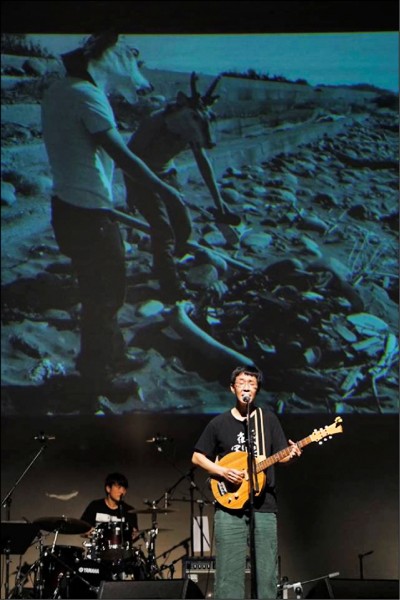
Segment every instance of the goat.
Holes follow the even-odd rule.
[[[179,91],[174,101],[169,102],[165,108],[154,112],[144,118],[128,143],[129,148],[145,161],[147,165],[161,177],[177,171],[172,163],[174,158],[189,147],[192,151],[200,173],[213,199],[215,206],[214,213],[217,220],[221,223],[236,225],[240,224],[240,219],[236,214],[231,213],[223,201],[219,192],[212,166],[206,154],[206,150],[213,148],[215,144],[210,126],[211,121],[215,120],[215,115],[210,109],[220,96],[213,94],[221,78],[220,74],[212,81],[205,94],[201,95],[197,90],[196,84],[198,79],[197,75],[193,72],[190,79],[191,96],[187,96],[184,92]],[[125,177],[127,192],[127,205],[133,208],[135,204],[135,191],[133,186]]]
[[[153,87],[140,72],[140,64],[138,60],[139,52],[136,48],[131,47],[115,33],[109,32],[90,36],[81,47],[62,55],[63,64],[68,74],[76,77],[87,78],[87,73],[105,93],[116,92],[120,94],[130,103],[136,102],[137,96],[151,92]]]
[[[197,75],[193,72],[190,79],[191,95],[189,98],[184,92],[179,91],[175,101],[166,106],[164,113],[166,125],[169,131],[187,143],[195,147],[202,147],[208,149],[214,148],[215,144],[209,123],[215,119],[215,114],[209,109],[217,100],[220,97],[212,94],[221,78],[220,75],[215,78],[203,96],[197,91],[196,84],[198,80]]]
[[[240,224],[240,218],[229,211],[220,194],[211,163],[205,151],[215,146],[210,129],[210,122],[214,116],[209,109],[219,97],[213,94],[221,76],[215,78],[204,95],[200,95],[196,88],[197,76],[192,72],[190,81],[191,97],[179,90],[175,101],[171,102],[163,109],[154,112],[143,119],[128,143],[128,148],[144,161],[159,177],[171,183],[177,184],[177,170],[172,162],[174,158],[190,146],[200,173],[215,204],[213,212],[216,221],[236,225]],[[139,182],[133,182],[125,175],[126,202],[130,210],[139,211],[149,224],[152,243],[154,273],[158,277],[161,287],[168,287],[168,278],[179,281],[173,259],[185,248],[192,231],[190,213],[183,202],[164,202],[156,193],[143,189]]]

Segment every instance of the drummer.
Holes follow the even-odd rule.
[[[136,513],[132,512],[134,508],[123,500],[128,491],[128,480],[122,473],[114,472],[107,475],[104,485],[105,491],[105,497],[91,501],[82,514],[81,519],[92,525],[92,529],[103,523],[118,522],[123,521],[128,525],[131,532],[131,539],[136,539],[139,533],[138,528],[138,521]],[[86,534],[89,537],[93,529]]]

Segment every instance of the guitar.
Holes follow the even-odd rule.
[[[245,474],[241,484],[233,484],[228,482],[224,479],[212,477],[210,480],[212,493],[216,501],[226,508],[233,509],[241,509],[249,499],[250,493],[248,470],[248,453],[239,451],[229,453],[219,460],[218,464],[224,467],[233,468],[241,471]],[[265,470],[275,463],[280,461],[289,455],[292,447],[288,447],[267,458],[262,456],[256,458],[255,473],[257,480],[255,495],[258,496],[263,490],[266,480]],[[297,442],[297,447],[302,448],[313,442],[321,443],[336,434],[343,432],[342,421],[342,417],[337,417],[331,425],[316,430],[307,437]]]

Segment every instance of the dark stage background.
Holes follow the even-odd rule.
[[[308,445],[298,463],[278,469],[279,519],[279,553],[281,557],[281,574],[291,581],[303,581],[339,570],[341,578],[359,578],[359,554],[374,551],[364,559],[364,577],[368,579],[398,579],[398,423],[396,417],[349,416],[344,419],[344,432],[320,446],[315,443]],[[193,444],[211,416],[136,415],[120,419],[85,418],[29,419],[4,419],[2,442],[3,471],[2,476],[2,498],[41,446],[33,438],[41,430],[56,436],[16,489],[12,497],[11,518],[19,520],[62,515],[79,518],[89,499],[103,496],[102,481],[109,471],[122,470],[131,482],[127,498],[137,509],[145,509],[144,499],[158,499],[184,475],[188,475]],[[157,542],[160,555],[190,536],[190,477],[185,477],[173,492],[170,506],[177,512],[159,516],[158,526],[170,531],[160,531]],[[290,439],[298,440],[331,422],[322,416],[287,416],[280,417]],[[195,469],[192,480],[204,493],[194,490],[195,516],[199,515],[197,499],[212,499],[203,475]],[[78,536],[60,536],[57,544],[82,545],[82,539]],[[157,432],[172,439],[157,449],[155,444],[147,443]],[[183,555],[185,548],[179,547],[165,558],[166,565]],[[79,492],[72,500],[63,501],[49,496],[67,494]],[[150,515],[139,515],[141,528],[150,527]],[[212,529],[212,505],[205,505],[205,513]],[[35,561],[38,552],[32,548],[25,558]],[[180,570],[180,562],[176,562],[177,576]],[[47,543],[54,541],[51,533]]]

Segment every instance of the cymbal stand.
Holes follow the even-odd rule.
[[[150,579],[156,579],[157,574],[159,574],[160,570],[157,564],[156,554],[155,549],[156,540],[158,533],[158,526],[156,520],[156,516],[155,513],[152,517],[152,527],[148,534],[150,539],[146,544],[148,555],[147,559],[147,563],[148,572]]]
[[[5,581],[4,585],[5,593],[5,598],[9,598],[10,588],[9,584],[10,576],[11,550],[10,545],[8,542],[5,548],[4,547],[5,565]]]
[[[160,570],[161,571],[168,569],[170,570],[169,577],[167,578],[172,579],[174,578],[175,568],[175,564],[181,561],[188,555],[184,554],[178,558],[173,560],[170,564],[166,564],[161,567]]]
[[[38,551],[39,549],[39,557],[35,564],[37,569],[35,573],[34,588],[34,597],[41,599],[43,598],[44,585],[43,576],[43,546],[44,548],[43,541],[43,536],[41,536],[39,540]]]
[[[173,579],[173,575],[175,571],[175,567],[174,566],[177,562],[182,560],[188,556],[190,538],[187,538],[176,544],[160,555],[155,559],[158,560],[163,557],[164,563],[159,569],[160,573],[161,572],[166,569],[170,569],[170,579]],[[165,564],[165,560],[169,557],[170,553],[181,546],[183,546],[185,550],[185,554],[168,564]]]
[[[56,543],[60,530],[59,528],[55,530],[55,534],[51,548],[51,554],[54,554],[54,550],[55,550]]]
[[[28,580],[30,575],[35,574],[35,570],[37,567],[37,560],[29,568],[27,571],[23,571],[24,565],[19,565],[17,569],[15,580],[15,584],[14,588],[10,592],[9,598],[22,598],[23,589]]]

